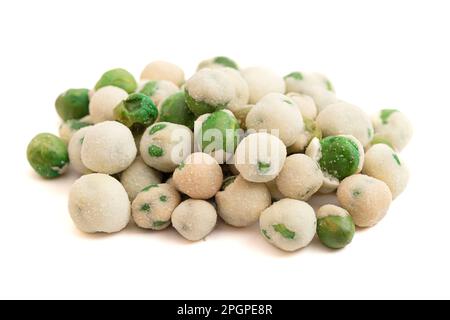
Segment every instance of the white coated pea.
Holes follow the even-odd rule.
[[[165,80],[170,81],[179,87],[184,83],[184,72],[181,68],[176,65],[169,62],[163,61],[155,61],[148,64],[144,69],[141,74],[141,80]]]
[[[253,182],[267,182],[275,179],[283,167],[286,157],[286,147],[280,139],[270,134],[262,132],[251,134],[242,140],[235,151],[234,164],[244,179]]]
[[[294,251],[307,246],[312,240],[316,232],[316,216],[312,207],[307,203],[302,201],[291,199],[282,199],[263,211],[260,217],[260,229],[263,236],[269,243],[285,251]]]
[[[120,231],[127,226],[130,218],[130,204],[127,193],[121,184],[117,180],[106,174],[89,174],[81,177],[72,185],[69,196],[69,210],[71,217],[77,228],[84,232],[91,233],[100,232],[111,233]]]
[[[401,151],[408,143],[412,137],[413,133],[412,125],[408,118],[404,114],[397,110],[393,109],[383,109],[376,115],[372,117],[372,121],[375,133],[375,139],[380,139],[387,142],[396,150]]]
[[[241,74],[248,84],[249,90],[249,104],[255,104],[263,97],[269,93],[277,93],[284,94],[286,90],[285,85],[283,78],[271,70],[266,68],[258,67],[251,67],[241,71]]]
[[[81,150],[81,160],[86,167],[94,172],[113,174],[121,172],[131,165],[135,158],[137,151],[133,136],[130,130],[124,125],[118,122],[112,121],[106,121],[97,124],[89,128],[85,134]]]
[[[217,221],[217,214],[213,205],[204,200],[189,199],[180,203],[175,209],[172,214],[172,225],[178,232],[181,235],[188,240],[193,241],[197,241],[206,237],[214,228]]]
[[[118,87],[112,86],[107,86],[101,88],[94,93],[90,101],[89,106],[89,111],[91,119],[94,123],[98,123],[110,120],[114,120],[114,108],[122,101],[128,97],[128,93],[124,90]]]

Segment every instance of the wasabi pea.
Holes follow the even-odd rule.
[[[228,75],[232,82],[234,86],[235,92],[233,99],[228,103],[227,107],[230,111],[234,113],[246,107],[248,103],[250,94],[248,85],[242,76],[240,72],[234,69],[226,67],[221,69],[224,73]]]
[[[146,229],[161,230],[168,227],[170,225],[172,212],[180,204],[180,196],[177,190],[172,186],[168,184],[151,184],[138,193],[131,206],[133,219],[138,226]]]
[[[124,90],[120,88],[112,86],[107,86],[102,88],[95,92],[90,101],[89,108],[91,119],[94,123],[101,123],[99,122],[114,120],[114,108],[120,103],[128,97],[128,93]]]
[[[270,93],[277,93],[284,94],[286,89],[285,84],[283,78],[279,76],[271,70],[269,69],[258,67],[249,67],[251,68],[243,69],[241,73],[248,85],[249,91],[249,104],[256,104],[261,98]]]
[[[130,203],[126,192],[121,184],[115,179],[109,175],[95,173],[82,176],[72,186],[69,195],[69,211],[72,219],[78,229],[84,232],[89,233],[103,232],[108,233],[118,232],[127,226],[130,218]]]
[[[169,62],[163,61],[155,61],[148,64],[144,69],[141,74],[141,80],[164,80],[169,81],[173,83],[179,87],[184,83],[184,74],[183,70],[179,67]]]
[[[133,129],[134,132],[139,131],[144,131],[146,127],[147,127],[154,123],[158,115],[158,110],[151,98],[143,94],[139,93],[135,93],[130,95],[124,100],[120,103],[114,108],[114,116],[116,120],[122,123],[128,127]]]
[[[324,193],[330,192],[335,190],[339,184],[339,181],[351,175],[361,172],[364,160],[364,151],[362,146],[357,139],[351,136],[331,136],[321,140],[314,138],[311,142],[306,151],[306,154],[318,162],[324,175],[323,185],[320,191]]]
[[[373,138],[374,130],[369,116],[360,108],[348,103],[341,102],[329,106],[317,116],[316,123],[321,130],[324,137],[338,135],[351,135],[358,139],[364,147],[368,145]]]
[[[199,150],[213,156],[220,164],[232,157],[239,142],[239,125],[237,120],[233,114],[228,110],[220,110],[210,114],[205,114],[198,118],[196,122],[195,135],[197,138]]]
[[[62,120],[79,119],[85,116],[89,113],[89,89],[70,89],[59,95],[55,102],[56,111]]]
[[[140,154],[145,163],[151,167],[163,172],[173,172],[182,161],[185,158],[192,152],[193,138],[193,134],[191,130],[185,126],[167,122],[158,122],[147,128],[142,137],[140,143]]]
[[[307,93],[308,89],[315,88],[320,88],[334,93],[334,88],[330,80],[325,76],[319,73],[313,72],[311,73],[294,71],[284,77],[286,88],[288,92]]]
[[[157,184],[161,183],[162,179],[161,173],[154,169],[146,165],[140,156],[137,156],[131,165],[121,173],[120,177],[120,181],[124,187],[129,197],[130,201],[133,201],[137,195],[142,189],[151,184]]]
[[[110,174],[115,174],[121,172],[131,165],[135,158],[137,151],[133,136],[130,130],[121,123],[113,121],[105,121],[91,127],[87,130],[83,140],[81,151],[81,158],[84,165],[89,169],[95,172]]]
[[[227,67],[232,68],[238,70],[239,68],[236,62],[229,58],[224,56],[218,56],[213,58],[202,61],[198,66],[197,70],[199,70],[205,68],[220,68]]]
[[[163,80],[159,80],[157,81],[150,81],[144,82],[139,90],[140,93],[144,94],[150,98],[151,98],[155,105],[159,107],[160,104],[163,100],[181,90],[173,83],[169,81]]]
[[[323,182],[323,175],[319,166],[318,163],[309,157],[303,154],[295,154],[286,158],[285,164],[277,177],[275,181],[279,191],[285,196],[289,198],[306,201],[319,190]]]
[[[77,119],[68,120],[61,124],[59,128],[59,135],[62,140],[67,144],[68,144],[71,139],[71,138],[76,132],[82,128],[92,125],[92,124],[83,120],[83,118],[79,120]]]
[[[250,134],[241,141],[236,150],[234,160],[234,164],[243,178],[251,182],[267,182],[275,179],[283,167],[286,157],[286,147],[281,140],[274,136],[264,132]]]
[[[88,174],[93,172],[86,167],[83,163],[81,159],[81,152],[82,146],[86,132],[91,128],[89,127],[84,127],[74,133],[68,145],[68,153],[70,161],[71,167],[81,174]]]
[[[186,102],[190,110],[197,116],[226,108],[233,99],[235,99],[235,86],[231,77],[221,69],[213,69],[205,68],[194,74],[186,83],[185,89],[186,97]]]
[[[392,199],[392,195],[387,185],[382,181],[366,175],[358,174],[345,178],[340,184],[337,191],[338,202],[350,213],[356,225],[360,227],[371,227],[378,223],[386,214],[391,203]]]
[[[173,226],[181,236],[190,241],[197,241],[202,239],[212,232],[217,222],[217,214],[213,205],[204,200],[189,199],[180,203],[173,212],[171,220]]]
[[[404,114],[397,110],[393,109],[383,109],[375,116],[372,119],[375,135],[374,140],[372,140],[372,144],[376,144],[377,141],[388,144],[390,146],[394,149],[400,151],[407,145],[411,138],[413,133],[412,125],[408,118]]]
[[[134,92],[137,88],[137,83],[133,76],[125,69],[118,68],[114,69],[108,71],[103,74],[95,86],[95,90],[99,90],[101,88],[108,86],[112,86],[120,88],[124,90],[129,94]]]
[[[316,118],[317,114],[317,108],[314,101],[310,96],[303,94],[292,92],[287,94],[288,97],[292,99],[299,109],[303,117],[309,119],[313,120]]]
[[[28,145],[27,150],[27,158],[30,165],[41,177],[50,179],[58,177],[64,173],[68,169],[69,159],[68,152],[66,144],[58,137],[49,133],[40,133],[33,138]]]
[[[197,199],[207,199],[211,198],[220,190],[223,180],[222,170],[216,160],[207,154],[198,152],[189,155],[174,172],[173,177],[173,181],[177,189],[192,198]]]
[[[299,153],[304,152],[306,148],[309,144],[313,138],[322,139],[322,132],[318,127],[315,121],[307,118],[303,118],[304,126],[304,130],[301,134],[297,136],[295,143],[288,147],[287,150],[288,154]]]
[[[304,130],[304,123],[301,113],[295,103],[288,97],[282,94],[276,93],[269,93],[262,98],[249,112],[246,119],[246,127],[257,131],[264,130],[268,131],[273,130],[278,130],[279,134],[279,139],[288,147],[293,144],[294,144],[297,138]]]
[[[405,190],[409,180],[409,171],[403,159],[391,148],[387,145],[383,144],[376,144],[366,151],[363,172],[365,174],[383,181],[387,184],[392,194],[392,198],[394,199]]]
[[[325,205],[320,207],[317,214],[317,234],[321,243],[332,249],[340,249],[350,244],[354,236],[355,230],[355,225],[351,215],[344,209],[334,205]]]
[[[236,227],[243,227],[248,226],[258,221],[261,212],[271,205],[271,195],[265,184],[255,183],[247,181],[240,176],[233,176],[224,180],[222,187],[222,191],[217,192],[215,197],[218,213],[226,223]]]
[[[313,208],[305,202],[292,199],[282,199],[272,205],[261,213],[260,220],[260,230],[262,235],[268,242],[282,250],[289,251],[294,251],[307,246],[312,240],[316,232],[316,217]]]
[[[162,122],[169,122],[186,126],[187,127],[192,130],[194,129],[194,123],[196,116],[191,112],[186,103],[185,98],[185,93],[182,91],[175,93],[163,100],[163,101],[160,105],[160,116],[159,120]]]

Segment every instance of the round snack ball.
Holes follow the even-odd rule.
[[[235,91],[235,95],[233,99],[228,103],[227,108],[234,113],[246,107],[248,103],[249,99],[249,88],[247,83],[242,76],[240,72],[234,69],[226,67],[227,68],[220,69],[224,72],[229,76],[232,81],[234,85]]]
[[[58,177],[61,175],[67,170],[69,162],[67,147],[63,140],[53,134],[47,133],[40,133],[33,138],[28,145],[27,150],[27,158],[30,165],[38,174],[44,178],[53,178]]]
[[[92,125],[92,124],[83,120],[84,118],[80,119],[74,119],[68,120],[61,124],[59,128],[59,135],[62,140],[63,140],[67,145],[74,134],[76,132],[82,128]]]
[[[312,88],[320,88],[331,92],[335,92],[333,86],[330,80],[322,74],[314,72],[312,73],[294,71],[284,77],[286,85],[287,92],[307,93],[305,92]]]
[[[174,64],[164,61],[155,61],[148,64],[144,69],[141,74],[141,80],[164,80],[169,81],[173,83],[179,87],[184,83],[184,73],[182,69]]]
[[[185,96],[185,92],[181,91],[171,95],[162,101],[163,102],[159,105],[160,115],[159,120],[163,122],[169,122],[183,125],[187,127],[192,130],[194,129],[194,123],[197,117],[191,112],[186,103]]]
[[[197,70],[199,70],[205,68],[220,68],[227,67],[238,70],[239,68],[236,62],[229,58],[224,56],[219,56],[212,58],[202,61],[198,66]]]
[[[279,190],[283,195],[289,198],[306,201],[319,190],[323,182],[323,175],[319,166],[318,163],[309,157],[303,154],[295,154],[286,158],[285,164],[276,179],[276,183]]]
[[[223,176],[221,168],[215,159],[206,153],[196,152],[198,153],[193,153],[188,156],[173,173],[173,180],[177,189],[182,192],[195,199],[207,199],[211,198],[220,190],[223,180]]]
[[[363,146],[367,146],[373,138],[373,127],[370,119],[364,111],[358,107],[347,103],[342,102],[330,105],[318,115],[316,121],[318,126],[321,130],[324,137],[338,135],[351,135],[360,141]]]
[[[236,96],[235,84],[231,76],[222,69],[213,69],[205,68],[196,73],[186,82],[185,89],[186,102],[190,110],[197,116],[207,113],[226,108],[232,100],[234,100]]]
[[[271,195],[272,200],[275,201],[277,201],[286,198],[279,190],[277,185],[276,183],[276,179],[265,183]]]
[[[147,96],[152,99],[155,105],[159,107],[159,105],[163,100],[172,95],[176,93],[180,90],[175,84],[169,81],[165,80],[157,80],[159,81],[153,80],[155,81],[147,81],[142,84],[140,90],[139,88],[139,93],[145,94]]]
[[[303,118],[304,126],[304,130],[296,139],[295,143],[287,148],[288,154],[299,153],[303,153],[313,138],[322,139],[322,133],[316,124],[316,122],[307,118]]]
[[[307,246],[312,240],[316,232],[316,217],[313,208],[307,203],[302,201],[291,199],[282,199],[272,205],[261,213],[260,220],[260,229],[262,234],[267,241],[280,249],[287,251],[294,251]]]
[[[95,90],[98,90],[103,87],[112,86],[120,88],[124,90],[128,93],[133,93],[137,89],[137,85],[136,81],[133,76],[125,69],[118,68],[114,69],[108,71],[104,73],[95,86]]]
[[[319,163],[324,177],[323,184],[319,192],[326,193],[331,192],[335,190],[339,184],[339,181],[348,176],[361,172],[364,160],[364,149],[357,139],[351,136],[331,136],[321,140],[314,138],[309,145],[306,151],[306,154]]]
[[[154,169],[146,165],[139,155],[130,166],[121,173],[120,177],[120,181],[124,187],[128,195],[130,200],[133,201],[138,193],[144,188],[149,185],[153,184],[157,184],[161,183],[161,173]]]
[[[378,223],[386,214],[391,203],[392,199],[392,195],[388,187],[383,181],[362,174],[358,174],[345,178],[340,184],[337,191],[337,197],[340,204],[344,208],[349,212],[353,219],[355,224],[360,227],[371,227]]]
[[[70,161],[71,167],[81,174],[88,174],[93,172],[86,167],[83,163],[81,159],[81,152],[82,146],[86,132],[91,128],[89,127],[84,127],[74,133],[68,145],[68,153]]]
[[[392,198],[395,199],[407,186],[409,179],[409,171],[404,162],[395,151],[385,144],[377,144],[373,146],[366,152],[365,157],[364,166],[362,172],[365,174],[383,181],[387,184],[392,194]]]
[[[91,118],[94,123],[98,123],[109,120],[114,120],[114,108],[120,103],[128,97],[128,93],[124,90],[120,88],[112,86],[108,86],[102,88],[95,92],[91,99],[89,106],[89,110]]]
[[[193,134],[191,130],[185,126],[167,122],[158,122],[147,128],[142,137],[140,143],[140,153],[142,158],[146,164],[162,172],[173,172],[186,156],[190,154],[192,150],[193,138]]]
[[[288,97],[282,94],[276,93],[269,93],[260,100],[249,112],[246,119],[246,127],[257,131],[262,130],[266,130],[270,132],[272,130],[278,130],[280,139],[287,147],[295,143],[296,139],[304,131],[304,122],[300,111],[295,103]]]
[[[250,94],[249,99],[249,104],[255,104],[263,97],[269,93],[276,93],[285,94],[285,84],[283,78],[276,74],[272,70],[260,67],[251,67],[241,71],[242,76],[246,81],[248,85]]]
[[[212,156],[220,163],[222,163],[232,157],[239,142],[239,125],[237,120],[231,111],[227,110],[220,110],[209,114],[205,114],[198,118],[195,124],[195,128],[194,132],[199,150]]]
[[[412,137],[413,131],[412,125],[408,118],[402,113],[397,110],[393,109],[383,109],[376,116],[372,118],[372,121],[375,133],[375,138],[383,139],[396,150],[401,151],[408,143]]]
[[[172,224],[179,234],[188,240],[193,241],[197,241],[206,237],[215,227],[217,220],[217,214],[213,205],[204,200],[189,199],[180,203],[175,209],[172,214]]]
[[[355,231],[355,224],[350,214],[344,209],[337,206],[328,204],[319,208],[317,215],[317,234],[322,244],[332,249],[341,249],[348,245],[353,239]]]
[[[139,93],[135,93],[130,95],[124,100],[117,105],[114,109],[114,116],[116,120],[122,123],[128,127],[141,132],[147,127],[154,123],[158,115],[158,110],[151,98],[143,94]]]
[[[317,114],[317,108],[314,101],[310,96],[303,94],[292,92],[287,94],[288,97],[292,99],[292,101],[296,104],[300,111],[303,117],[309,119],[313,120],[316,118]]]
[[[271,205],[271,195],[265,184],[249,182],[244,179],[240,176],[234,176],[226,179],[221,191],[218,192],[215,197],[218,213],[226,223],[236,227],[243,227],[248,226],[258,221],[261,212]]]
[[[137,151],[133,136],[130,130],[122,124],[114,121],[106,121],[97,124],[89,128],[85,135],[81,150],[81,158],[84,165],[92,171],[109,174],[113,174],[121,172],[131,165],[135,158]]]
[[[172,212],[180,203],[180,196],[177,190],[172,186],[168,184],[151,184],[138,193],[131,206],[133,220],[141,228],[157,230],[162,230],[170,225]]]
[[[84,232],[91,233],[100,232],[111,233],[120,231],[127,226],[130,218],[130,203],[126,192],[122,185],[115,179],[109,175],[95,173],[82,176],[72,185],[69,196],[69,210],[71,217],[77,228]]]
[[[264,132],[260,132],[251,134],[243,139],[237,147],[234,158],[234,164],[243,178],[251,182],[267,182],[275,179],[283,167],[286,157],[286,147],[281,140],[274,136]]]
[[[89,113],[89,89],[69,89],[63,93],[58,96],[55,102],[56,111],[62,120],[79,119],[85,116]]]

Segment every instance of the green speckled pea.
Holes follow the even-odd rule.
[[[97,90],[103,87],[110,86],[115,86],[121,88],[129,93],[133,93],[137,88],[137,83],[135,79],[131,73],[124,69],[119,68],[113,69],[105,72],[97,83],[95,89]]]
[[[355,233],[355,224],[350,214],[345,210],[339,207],[332,205],[325,205],[319,209],[318,213],[317,228],[317,234],[321,243],[332,249],[341,249],[351,243]]]
[[[178,92],[165,99],[162,103],[160,107],[160,121],[165,122],[169,122],[184,125],[193,130],[196,117],[190,110],[187,105],[184,92]]]
[[[58,96],[55,102],[55,107],[58,114],[64,121],[72,119],[79,119],[89,114],[89,89],[69,89],[63,93]]]
[[[207,113],[211,113],[217,110],[225,109],[228,104],[229,103],[213,105],[203,101],[198,101],[191,97],[188,92],[186,88],[185,90],[185,100],[188,107],[196,116],[199,116]]]
[[[33,138],[29,144],[27,150],[27,157],[28,161],[34,170],[41,176],[49,179],[58,177],[64,173],[69,163],[69,159],[67,147],[63,140],[53,134],[47,133],[40,133]]]
[[[147,126],[152,125],[155,121],[158,115],[158,110],[151,98],[143,94],[139,93],[135,93],[128,96],[128,98],[123,101],[115,107],[114,112],[115,119],[135,131],[137,127],[141,128],[143,132]]]
[[[360,157],[358,145],[349,138],[342,136],[332,136],[324,138],[320,141],[321,149],[321,157],[319,161],[321,169],[330,175],[340,180],[357,172],[360,163]]]
[[[221,110],[213,113],[208,116],[202,124],[202,134],[201,143],[202,151],[206,152],[205,151],[210,145],[214,145],[214,150],[219,150],[230,151],[230,154],[234,152],[237,146],[239,139],[239,124],[237,120],[231,112],[225,110]],[[222,140],[222,146],[216,145],[214,136],[208,136],[208,130],[216,130],[220,131],[221,136]]]

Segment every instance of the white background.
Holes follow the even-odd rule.
[[[166,1],[1,1],[0,18],[1,164],[2,174],[0,212],[0,298],[266,298],[450,298],[449,255],[450,218],[448,185],[449,141],[447,136],[450,101],[449,1]],[[357,233],[352,244],[341,252],[324,249],[315,239],[310,247],[292,254],[283,253],[265,242],[255,227],[243,230],[221,225],[204,241],[189,244],[172,229],[160,232],[146,232],[133,227],[114,235],[85,235],[75,229],[67,211],[67,196],[70,186],[77,177],[74,172],[54,181],[41,180],[29,167],[25,155],[27,143],[36,134],[43,131],[57,133],[58,121],[53,104],[57,95],[69,87],[91,87],[105,70],[116,67],[126,68],[137,76],[147,63],[156,59],[166,59],[182,66],[189,78],[200,60],[216,55],[227,55],[237,60],[241,66],[262,65],[271,67],[282,75],[294,70],[319,71],[331,77],[340,98],[358,105],[372,113],[381,108],[396,108],[405,112],[416,126],[413,140],[401,155],[413,174],[408,188],[392,205],[388,216],[378,226]]]

